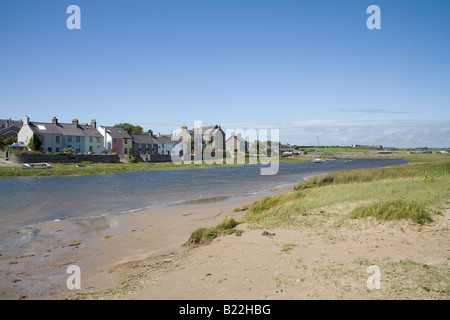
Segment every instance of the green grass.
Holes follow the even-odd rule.
[[[424,155],[426,156],[416,155],[418,156],[401,157],[414,161],[409,164],[376,169],[365,169],[341,171],[313,177],[305,181],[294,186],[294,190],[301,190],[311,188],[324,186],[332,184],[342,184],[360,182],[368,182],[379,181],[388,179],[403,178],[420,177],[426,180],[432,180],[434,176],[450,175],[450,157],[447,155]]]
[[[384,201],[378,201],[372,204],[359,206],[351,212],[350,217],[353,218],[363,218],[371,216],[379,220],[392,220],[409,219],[421,225],[422,225],[428,222],[432,222],[432,216],[429,211],[426,210],[425,206],[417,201],[411,200],[408,201],[403,199],[392,199]]]
[[[195,245],[204,244],[208,244],[214,239],[221,235],[228,234],[236,233],[236,234],[241,236],[242,232],[238,232],[234,228],[240,223],[230,216],[228,216],[216,226],[207,228],[205,227],[200,228],[192,232],[186,244]]]

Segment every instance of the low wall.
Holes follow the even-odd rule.
[[[32,155],[9,153],[9,161],[16,163],[38,163],[42,162],[59,163],[79,163],[84,161],[88,162],[103,163],[118,163],[121,161],[117,155],[101,155],[93,154],[89,155],[81,154],[73,155],[75,154],[63,155]],[[2,156],[5,157],[5,153],[3,152]]]

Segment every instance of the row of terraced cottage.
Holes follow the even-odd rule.
[[[62,152],[66,149],[71,148],[73,153],[83,153],[100,154],[115,153],[119,155],[170,155],[176,144],[183,139],[193,139],[195,130],[201,130],[203,147],[204,148],[210,147],[223,149],[226,145],[227,150],[233,150],[240,153],[247,151],[249,144],[239,135],[232,134],[230,138],[225,141],[225,134],[220,125],[206,126],[192,130],[188,130],[186,126],[181,127],[181,131],[175,137],[174,134],[168,136],[155,136],[151,130],[146,134],[131,135],[124,129],[120,127],[108,126],[97,126],[96,120],[91,120],[91,124],[85,123],[80,123],[76,118],[70,123],[60,123],[56,117],[53,118],[51,123],[37,122],[31,121],[29,117],[23,117],[22,125],[17,137],[18,144],[24,147],[27,146],[34,133],[39,137],[42,143],[41,152]]]

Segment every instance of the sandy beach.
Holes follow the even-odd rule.
[[[359,203],[345,203],[321,209],[306,216],[302,227],[269,229],[243,224],[236,226],[242,233],[218,237],[210,244],[193,247],[184,245],[192,232],[197,228],[216,225],[228,214],[240,220],[246,212],[233,212],[234,208],[249,204],[259,197],[228,199],[97,218],[48,222],[37,226],[38,236],[31,244],[15,252],[15,256],[1,256],[2,269],[2,299],[260,299],[448,299],[448,263],[450,258],[449,207],[432,224],[421,226],[408,221],[380,222],[370,219],[349,220],[342,217]],[[69,290],[65,283],[69,276],[66,272],[68,265],[78,265],[81,271],[81,289]],[[367,286],[369,265],[378,265],[381,271],[381,290],[369,290]],[[447,274],[445,279],[436,278],[435,274]],[[421,287],[417,290],[416,277],[420,277]],[[290,192],[289,187],[275,192]]]
[[[1,254],[0,258],[1,274],[0,299],[46,299],[66,296],[75,293],[67,288],[66,281],[70,274],[66,273],[68,265],[76,265],[80,267],[83,287],[77,293],[95,292],[117,286],[122,280],[122,273],[110,272],[114,267],[134,261],[166,255],[171,253],[185,250],[184,246],[191,232],[201,226],[211,226],[217,224],[226,216],[231,214],[239,220],[246,212],[233,213],[233,209],[248,204],[257,199],[256,197],[236,198],[230,199],[209,199],[182,205],[149,210],[142,210],[129,213],[90,218],[58,220],[35,225],[26,229],[37,237],[34,240]]]

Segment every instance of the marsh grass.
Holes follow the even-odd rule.
[[[433,182],[434,177],[446,175],[450,175],[450,156],[446,155],[429,155],[428,158],[423,156],[411,157],[410,160],[417,161],[405,165],[393,166],[384,168],[372,169],[362,169],[341,171],[313,177],[294,186],[294,190],[299,191],[310,188],[321,187],[329,185],[380,181],[391,179],[409,178],[420,177],[425,182]]]
[[[350,218],[365,218],[371,216],[379,220],[386,221],[392,220],[409,219],[421,225],[433,221],[431,214],[425,208],[425,206],[417,201],[400,199],[391,199],[384,201],[379,201],[366,205],[359,206],[350,213]]]
[[[216,238],[221,235],[236,233],[236,234],[241,236],[242,232],[237,232],[240,230],[233,229],[240,223],[230,216],[228,216],[214,227],[202,227],[196,230],[191,233],[190,237],[186,243],[188,245],[192,245],[207,244]]]

